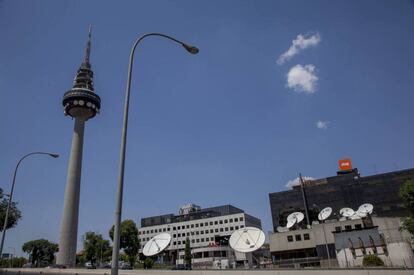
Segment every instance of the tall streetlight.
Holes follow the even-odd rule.
[[[48,155],[54,158],[58,158],[59,156],[60,155],[46,152],[33,152],[23,156],[18,162],[15,168],[12,185],[10,194],[9,195],[9,199],[6,211],[4,223],[3,228],[1,243],[0,248],[0,258],[2,255],[5,237],[8,221],[9,211],[11,206],[15,182],[18,168],[22,161],[26,158],[32,155],[37,155],[41,154],[44,155]]]
[[[192,54],[196,54],[199,52],[198,48],[189,45],[185,43],[167,35],[159,33],[148,33],[138,38],[133,45],[130,54],[129,62],[127,83],[125,100],[124,107],[123,125],[121,138],[120,159],[117,191],[115,215],[114,236],[112,259],[111,275],[118,275],[118,265],[120,241],[120,227],[122,211],[123,188],[125,161],[126,144],[128,117],[129,103],[130,93],[131,79],[133,64],[135,50],[138,45],[141,41],[147,37],[152,36],[157,36],[162,37],[182,45],[188,52]]]

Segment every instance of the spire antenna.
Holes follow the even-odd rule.
[[[93,26],[89,25],[89,31],[87,45],[85,52],[85,58],[84,63],[85,63],[89,64],[90,60],[91,41],[91,37],[92,27]]]

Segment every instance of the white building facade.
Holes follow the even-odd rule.
[[[151,238],[161,233],[169,233],[171,236],[171,242],[164,252],[157,258],[160,262],[176,264],[184,264],[184,250],[187,237],[191,243],[192,261],[193,267],[208,268],[228,268],[247,263],[252,264],[252,256],[248,257],[243,253],[238,253],[231,249],[228,243],[231,234],[238,229],[250,226],[261,228],[261,220],[247,214],[242,210],[231,205],[226,205],[202,209],[198,206],[189,204],[181,208],[179,215],[170,214],[159,216],[144,218],[141,221],[141,227],[139,230],[139,235],[141,247],[140,254],[144,246]]]

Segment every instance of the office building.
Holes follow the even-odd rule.
[[[141,219],[141,227],[139,230],[139,234],[141,246],[140,253],[142,253],[142,248],[151,238],[160,233],[166,232],[170,234],[172,238],[170,244],[162,254],[157,258],[161,262],[165,262],[173,264],[183,264],[185,243],[188,237],[191,243],[192,261],[193,268],[225,268],[235,267],[247,263],[252,265],[253,261],[252,257],[246,257],[244,253],[238,253],[231,249],[228,243],[231,234],[238,229],[251,226],[261,228],[261,222],[259,219],[247,214],[242,210],[231,205],[226,205],[201,209],[201,207],[193,204],[189,204],[180,208],[179,215],[169,214],[144,218]]]

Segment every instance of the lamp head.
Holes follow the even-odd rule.
[[[192,54],[196,54],[200,51],[199,50],[197,47],[188,45],[184,43],[182,44],[185,49],[190,53]]]
[[[51,153],[49,155],[54,158],[58,158],[59,156],[59,154],[55,154]]]

